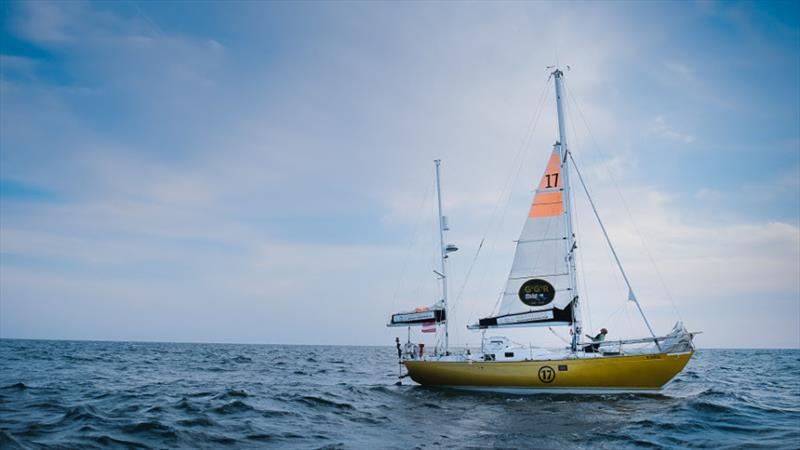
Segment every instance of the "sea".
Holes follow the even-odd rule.
[[[499,448],[518,449],[611,448],[747,448],[800,449],[800,350],[698,350],[686,369],[659,394],[635,395],[519,395],[470,392],[417,386],[406,377],[399,386],[396,352],[392,347],[255,345],[21,340],[0,339],[0,448],[269,448],[330,449]]]

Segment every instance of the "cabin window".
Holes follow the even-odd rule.
[[[510,358],[514,357],[514,353],[512,352],[505,352],[505,356],[506,358]]]

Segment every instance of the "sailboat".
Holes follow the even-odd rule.
[[[446,218],[442,215],[439,173],[440,161],[436,160],[436,183],[438,199],[441,264],[438,273],[442,284],[442,299],[431,307],[393,315],[388,325],[410,327],[432,323],[444,325],[444,346],[425,355],[410,339],[402,351],[398,340],[398,355],[410,378],[421,385],[517,393],[555,392],[586,393],[657,392],[684,369],[694,353],[693,334],[679,321],[668,334],[657,336],[650,325],[567,145],[562,97],[564,73],[556,67],[551,74],[555,87],[558,136],[534,195],[515,253],[505,287],[496,310],[466,328],[483,331],[514,327],[569,327],[571,339],[564,348],[553,350],[530,346],[521,346],[504,337],[482,338],[481,351],[459,353],[449,348],[446,259],[455,246],[445,244]],[[571,197],[573,174],[583,188],[628,291],[628,300],[635,304],[649,333],[645,338],[603,341],[600,335],[589,341],[582,341],[582,325],[576,268],[576,237],[574,232]]]

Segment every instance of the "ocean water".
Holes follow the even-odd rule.
[[[699,350],[682,374],[658,395],[541,395],[527,396],[467,392],[419,387],[407,378],[397,387],[396,353],[392,347],[289,346],[0,340],[0,448],[223,448],[489,448],[783,448],[800,449],[800,350]]]

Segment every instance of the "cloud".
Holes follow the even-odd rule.
[[[32,78],[40,62],[35,59],[21,56],[2,54],[0,57],[0,68],[2,68],[3,77],[12,76],[24,78]]]
[[[16,27],[18,32],[26,38],[34,42],[48,44],[58,44],[73,41],[73,31],[69,29],[71,25],[75,25],[75,19],[89,12],[85,8],[85,2],[71,2],[63,6],[52,2],[33,2],[25,5],[24,12]]]
[[[394,332],[380,328],[391,311],[432,302],[439,296],[433,273],[436,238],[432,197],[433,159],[442,157],[445,207],[453,229],[448,238],[462,249],[450,261],[454,298],[482,238],[488,238],[457,310],[457,339],[475,339],[462,326],[490,308],[507,272],[532,189],[556,137],[553,96],[545,81],[557,47],[561,62],[569,64],[567,91],[582,101],[580,115],[569,100],[570,142],[581,156],[590,140],[614,144],[604,165],[590,164],[585,172],[598,187],[621,180],[634,221],[611,189],[596,191],[612,233],[659,325],[670,327],[672,318],[632,224],[645,236],[666,281],[680,280],[672,292],[680,307],[691,310],[695,296],[720,306],[725,295],[743,299],[774,285],[774,297],[793,295],[794,225],[768,216],[702,223],[702,210],[667,187],[607,174],[637,173],[652,156],[640,151],[642,136],[697,145],[695,137],[667,119],[677,114],[670,109],[641,126],[624,118],[627,111],[642,111],[675,93],[667,86],[659,98],[620,81],[619,73],[642,75],[646,62],[682,60],[651,53],[660,43],[622,8],[591,5],[591,15],[547,4],[472,5],[455,13],[449,5],[361,5],[354,9],[325,6],[240,4],[204,25],[172,22],[154,3],[137,7],[75,2],[35,2],[13,8],[11,34],[51,56],[2,56],[16,75],[2,80],[0,177],[56,193],[55,201],[4,200],[0,232],[3,336],[297,342],[377,343]],[[589,295],[595,313],[601,319],[620,307],[618,289],[601,237],[587,232],[580,245],[594,278]],[[694,77],[689,65],[670,63],[671,76]],[[542,114],[532,138],[528,137],[542,92]],[[683,180],[694,193],[710,187]],[[591,135],[579,125],[583,115],[592,125]],[[758,279],[745,283],[748,270]],[[102,325],[111,316],[115,326]]]
[[[651,134],[675,141],[684,143],[685,144],[692,144],[696,139],[694,135],[677,131],[669,125],[663,115],[658,115],[653,119],[649,130]]]
[[[697,84],[699,81],[695,71],[687,65],[679,62],[672,61],[670,62],[665,62],[664,65],[665,69],[673,76],[677,77],[683,82],[694,84]]]

